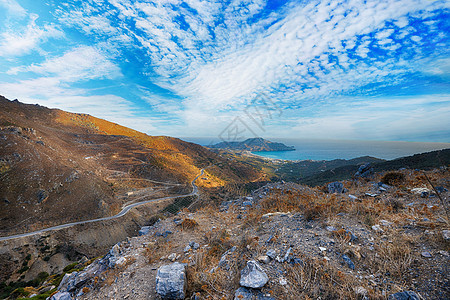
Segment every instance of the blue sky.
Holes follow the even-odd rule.
[[[86,1],[42,0],[0,0],[0,94],[9,98],[74,112],[88,113],[154,135],[218,137],[238,120],[247,131],[242,136],[337,139],[394,140],[450,142],[450,2],[437,0],[295,1],[206,1],[92,0]],[[257,101],[262,95],[265,100],[264,105]],[[265,111],[264,115],[255,115],[255,111]]]

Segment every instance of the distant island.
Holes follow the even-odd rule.
[[[249,138],[244,141],[230,142],[220,142],[209,147],[212,148],[216,148],[232,150],[243,150],[255,152],[260,152],[281,151],[295,151],[295,148],[292,146],[287,146],[283,143],[273,142],[266,140],[262,138]]]

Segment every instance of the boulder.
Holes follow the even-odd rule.
[[[186,283],[186,276],[185,265],[176,262],[169,265],[165,265],[160,267],[157,272],[156,281],[156,293],[164,299],[185,299]]]
[[[268,277],[267,275],[259,265],[257,262],[252,260],[253,261],[248,261],[246,266],[241,272],[241,274],[240,285],[245,287],[254,288],[260,288],[264,286],[268,281]]]
[[[399,292],[388,296],[388,300],[420,300],[420,298],[415,292],[411,291],[406,291],[402,292]]]
[[[138,234],[139,236],[146,235],[150,232],[150,226],[144,226],[139,230]]]
[[[342,183],[340,182],[331,182],[333,183],[329,183],[327,187],[329,193],[342,193],[344,191],[344,187]]]
[[[355,177],[360,177],[365,178],[369,177],[373,174],[374,170],[370,163],[366,163],[368,164],[361,165],[358,170],[355,174]]]
[[[51,297],[50,296],[49,300],[72,300],[70,293],[66,292],[61,292],[59,291]]]

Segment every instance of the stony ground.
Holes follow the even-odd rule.
[[[194,299],[249,299],[253,295],[254,299],[384,299],[397,292],[411,291],[423,299],[450,299],[449,272],[449,227],[442,200],[447,203],[449,182],[448,169],[429,171],[426,175],[437,189],[439,197],[421,172],[405,170],[396,173],[398,182],[379,183],[385,174],[374,175],[369,179],[359,179],[342,183],[342,190],[331,194],[326,187],[310,188],[290,183],[272,183],[245,197],[223,202],[219,206],[207,205],[195,212],[184,211],[175,216],[164,219],[141,231],[142,236],[130,238],[113,247],[108,255],[98,260],[73,277],[71,293],[78,299],[156,299],[155,282],[158,268],[176,261],[187,265],[187,297]],[[258,289],[239,289],[242,270],[250,260],[256,261],[268,278],[268,282]]]

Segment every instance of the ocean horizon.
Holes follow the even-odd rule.
[[[289,160],[293,161],[298,160],[319,160],[350,159],[365,156],[370,156],[382,159],[389,160],[421,153],[450,148],[450,143],[434,142],[416,142],[394,141],[375,141],[353,140],[329,140],[307,139],[271,138],[265,138],[270,141],[283,143],[288,146],[294,146],[296,150],[292,151],[253,152],[253,154],[267,158]],[[186,141],[196,143],[205,146],[211,145],[220,142],[219,138],[198,137],[180,138]]]

